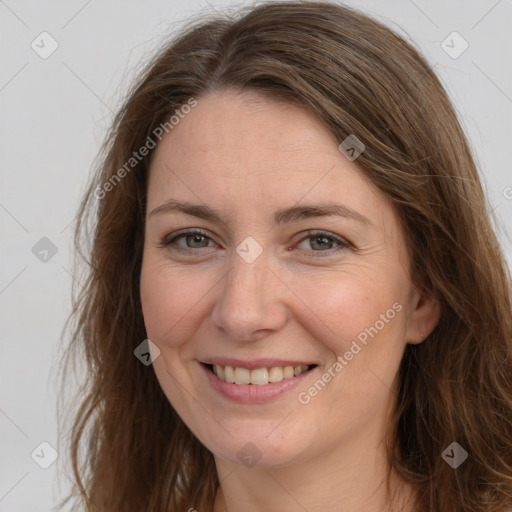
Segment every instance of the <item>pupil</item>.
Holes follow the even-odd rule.
[[[191,237],[193,241],[192,243],[196,243],[200,244],[202,238],[203,240],[204,236],[199,234],[195,234],[197,235],[193,235],[189,236],[189,240]]]
[[[317,236],[319,237],[315,237],[316,243],[321,247],[325,247],[325,244],[328,244],[328,238],[324,236]],[[320,241],[320,243],[317,242]]]

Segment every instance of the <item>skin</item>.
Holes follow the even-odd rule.
[[[364,179],[356,161],[349,161],[338,149],[339,142],[313,115],[294,105],[266,100],[254,93],[225,91],[205,95],[156,148],[150,167],[145,240],[141,278],[141,297],[148,338],[162,351],[152,364],[160,384],[173,407],[199,440],[214,454],[221,485],[215,501],[215,512],[320,510],[371,511],[386,510],[386,462],[383,441],[396,396],[396,375],[406,344],[422,342],[440,320],[438,304],[425,298],[411,283],[404,236],[389,200]],[[268,357],[309,361],[319,364],[297,388],[267,403],[239,404],[219,395],[210,385],[198,361],[208,356],[234,357],[247,360]],[[350,347],[357,335],[377,322],[396,303],[403,307],[306,405],[298,401],[299,392],[306,392]],[[324,203],[329,201],[347,206],[368,218],[372,225],[342,217],[312,217],[274,226],[274,210],[298,205]],[[213,222],[178,212],[149,214],[170,198],[208,205],[221,213],[223,222]],[[235,250],[250,235],[262,247],[262,254],[249,264]],[[166,248],[160,245],[180,229],[201,228],[207,232],[206,238],[182,237]],[[413,492],[393,477],[392,484],[399,496],[394,510],[412,510],[406,503]],[[253,467],[245,466],[236,455],[250,441],[261,457]],[[330,238],[320,240],[306,231],[320,229],[350,242],[348,249]]]

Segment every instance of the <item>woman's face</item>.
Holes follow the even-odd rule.
[[[356,446],[382,436],[395,396],[396,374],[407,342],[421,342],[434,327],[438,317],[435,305],[423,298],[412,285],[403,234],[389,202],[363,178],[356,164],[338,149],[339,142],[309,113],[293,105],[267,101],[252,93],[237,94],[224,92],[201,97],[195,107],[165,136],[153,155],[148,186],[145,242],[141,278],[141,297],[147,336],[161,351],[152,364],[160,384],[174,409],[203,444],[217,456],[237,464],[271,466],[309,460],[343,446]]]

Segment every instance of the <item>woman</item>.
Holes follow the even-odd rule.
[[[487,214],[487,205],[468,144],[445,92],[428,64],[410,45],[387,28],[356,11],[328,2],[267,2],[231,18],[202,21],[187,29],[152,61],[116,117],[99,170],[81,206],[76,240],[94,214],[89,279],[75,306],[75,336],[68,355],[83,347],[89,370],[89,385],[70,434],[73,468],[86,510],[203,511],[343,510],[378,511],[504,511],[512,507],[512,323],[509,274]],[[88,442],[87,461],[80,465],[77,454],[82,437]]]

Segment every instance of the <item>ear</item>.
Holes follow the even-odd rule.
[[[406,334],[406,342],[412,344],[418,344],[424,341],[431,333],[438,324],[441,314],[441,308],[439,302],[435,299],[427,296],[427,294],[414,288],[412,292],[410,307],[410,316],[409,323]]]

